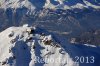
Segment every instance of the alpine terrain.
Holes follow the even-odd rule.
[[[21,27],[11,27],[7,29],[0,33],[0,66],[99,66],[100,64],[100,51],[99,53],[100,48],[93,45],[87,45],[89,44],[81,45],[72,45],[68,43],[66,45],[64,42],[60,42],[55,39],[53,35],[43,29],[34,27],[29,27],[27,24]],[[60,40],[61,40],[63,41],[64,40],[60,38]],[[76,58],[79,57],[80,57],[80,59]],[[81,59],[81,57],[83,58],[85,59]],[[88,61],[87,59],[88,57]]]
[[[0,0],[0,66],[100,66],[100,0]]]

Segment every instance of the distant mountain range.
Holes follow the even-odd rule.
[[[18,26],[28,23],[26,24],[38,26],[44,28],[49,31],[60,35],[66,38],[70,39],[72,37],[76,37],[88,32],[96,32],[100,31],[100,0],[0,0],[0,31],[1,31],[11,26]],[[98,44],[100,43],[98,39],[98,41],[95,41],[97,39],[93,40],[91,40],[93,43],[94,44]],[[85,41],[86,43],[88,42],[86,41]],[[80,38],[79,36],[78,38]],[[89,38],[91,38],[90,36]],[[82,41],[81,39],[80,41]]]
[[[0,0],[0,8],[5,8],[3,9],[9,8],[13,8],[13,9],[26,7],[27,8],[32,10],[42,8],[57,9],[64,9],[64,10],[68,9],[72,9],[79,8],[77,9],[89,8],[100,9],[100,0]]]

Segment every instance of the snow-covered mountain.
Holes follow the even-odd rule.
[[[81,45],[74,45],[62,42],[67,40],[63,40],[60,36],[58,40],[62,40],[61,42],[57,41],[53,34],[52,33],[41,29],[42,28],[34,27],[29,27],[27,24],[21,27],[11,27],[5,30],[0,33],[0,66],[99,66],[100,64],[100,51],[99,53],[100,48],[93,45],[87,45],[89,44]],[[80,57],[84,58],[83,61],[79,59],[77,59],[77,57],[82,58]]]
[[[1,31],[11,26],[19,26],[27,23],[33,25],[35,24],[36,25],[40,27],[43,27],[48,30],[54,33],[55,33],[68,37],[68,39],[72,37],[77,37],[77,34],[79,37],[82,33],[86,32],[99,31],[100,25],[100,9],[99,11],[100,1],[98,0],[0,0],[0,31]],[[90,40],[94,42],[91,44],[100,44],[98,39],[98,41]],[[62,28],[58,27],[61,26]],[[91,36],[90,37],[91,39]]]
[[[58,9],[64,9],[64,10],[68,9],[72,9],[76,8],[80,9],[87,8],[91,8],[89,7],[96,9],[100,9],[100,1],[98,0],[0,0],[0,8],[5,8],[3,9],[9,8],[13,8],[13,9],[26,7],[27,8],[33,10],[39,8],[43,8]]]
[[[45,33],[38,32],[38,30],[34,28],[30,27],[28,27],[25,25],[22,27],[11,27],[0,33],[0,66],[44,66],[42,65],[47,66],[59,66],[63,65],[64,66],[66,65],[70,66],[74,66],[74,61],[72,61],[72,58],[70,58],[69,54],[65,52],[63,48],[56,42],[55,41],[52,37],[52,35],[45,35]],[[50,59],[54,59],[56,60],[55,62],[49,61]],[[41,61],[44,59],[48,59],[48,61]],[[61,58],[61,59],[59,62],[57,59],[57,58]],[[65,58],[65,62],[61,62],[64,60]],[[55,63],[57,60],[58,62],[59,63]],[[69,61],[69,63],[66,62]]]
[[[5,9],[8,8],[13,8],[14,9],[26,7],[26,8],[33,9],[34,11],[35,7],[31,4],[33,3],[31,3],[27,0],[0,0],[0,7]]]
[[[97,47],[100,46],[100,0],[0,0],[0,66],[100,66],[100,47]],[[24,24],[26,24],[27,25],[22,26],[20,26]],[[27,24],[32,25],[33,26],[28,26]],[[94,46],[97,45],[99,45],[98,46]]]

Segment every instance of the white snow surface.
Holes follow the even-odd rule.
[[[50,35],[42,36],[39,34],[30,34],[31,27],[23,26],[25,27],[11,27],[7,29],[0,33],[0,66],[4,66],[3,65],[3,62],[7,62],[4,65],[5,66],[34,66],[36,65],[41,66],[43,63],[43,66],[74,66],[76,65],[72,59],[69,55],[69,54],[64,51],[62,47],[61,49],[60,45],[59,47],[55,46],[59,43],[57,43],[53,40],[51,43],[51,45],[46,45],[45,46],[44,41],[51,40],[52,40],[52,36]],[[36,58],[45,59],[44,64],[42,61],[38,62],[39,61],[35,60]],[[36,46],[36,48],[35,49],[32,47]],[[60,58],[60,61],[57,60]],[[53,59],[54,61],[54,62],[52,61]],[[68,61],[69,63],[66,62]],[[33,39],[30,39],[31,38]],[[64,62],[61,62],[62,61]]]
[[[82,66],[78,63],[74,63],[76,62],[74,61],[72,56],[83,55],[88,55],[89,53],[91,54],[93,52],[100,54],[99,50],[96,46],[94,47],[90,45],[89,47],[88,44],[78,48],[78,46],[75,46],[70,44],[66,44],[62,43],[66,46],[63,47],[59,42],[55,41],[55,40],[51,34],[41,33],[42,32],[37,30],[39,29],[35,28],[35,29],[31,27],[30,28],[27,24],[21,27],[11,27],[5,30],[0,33],[0,66]],[[84,66],[95,66],[95,64],[90,65],[84,64]],[[99,57],[100,59],[99,55],[96,55],[97,59]],[[35,31],[30,31],[33,30]]]

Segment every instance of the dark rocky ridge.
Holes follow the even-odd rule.
[[[30,11],[26,8],[20,8],[16,9],[16,11],[13,9],[10,8],[5,10],[4,9],[0,9],[0,31],[1,31],[11,26],[18,26],[28,23],[28,24],[37,26],[47,29],[47,30],[65,37],[68,39],[69,39],[74,37],[83,38],[85,37],[80,35],[86,34],[84,33],[91,32],[89,33],[90,35],[92,31],[96,31],[100,30],[100,11],[98,10],[91,10],[93,11],[86,9],[80,10],[77,12],[74,11],[76,10],[63,10],[59,9],[55,11],[56,10],[44,9],[36,10],[32,12]],[[96,38],[95,40],[93,40],[91,44],[100,44],[99,42],[95,42]],[[85,43],[83,42],[87,43],[87,41],[82,42]],[[100,35],[100,34],[97,34],[99,35],[95,35],[98,36]],[[100,38],[100,37],[98,38],[99,40]],[[81,36],[82,37],[79,37],[80,36]],[[91,40],[91,37],[90,38]]]

